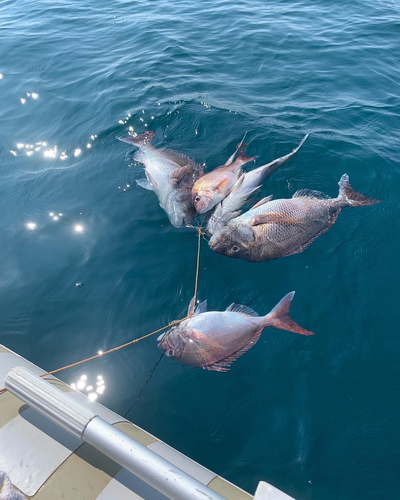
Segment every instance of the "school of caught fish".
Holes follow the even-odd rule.
[[[209,236],[209,248],[220,254],[251,262],[263,262],[302,252],[319,236],[332,226],[343,208],[372,205],[381,202],[352,190],[347,173],[343,174],[339,182],[339,192],[337,198],[331,198],[321,192],[306,188],[295,192],[291,198],[273,200],[271,195],[253,203],[252,207],[245,211],[244,207],[250,197],[275,170],[284,164],[296,154],[307,138],[308,133],[292,152],[246,173],[242,167],[258,157],[247,157],[244,153],[244,137],[226,163],[205,174],[202,167],[188,156],[169,149],[156,148],[151,144],[155,133],[148,131],[141,135],[119,139],[138,148],[133,158],[144,165],[146,178],[136,181],[139,186],[155,192],[172,225],[176,227],[191,226],[197,215],[205,214],[207,232]],[[306,335],[314,334],[299,325],[288,315],[294,291],[283,298],[271,312],[262,317],[244,305],[232,304],[223,312],[207,312],[207,303],[203,302],[197,306],[192,302],[189,307],[188,318],[158,338],[158,346],[169,357],[181,362],[185,365],[223,372],[228,371],[232,363],[253,346],[258,340],[264,328],[272,327]]]

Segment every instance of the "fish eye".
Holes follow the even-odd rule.
[[[199,202],[200,200],[200,196],[196,195],[198,196],[195,196],[194,200],[195,202]]]
[[[236,245],[235,244],[232,248],[232,251],[236,253],[237,252],[240,250],[240,247]]]
[[[169,349],[168,354],[169,356],[173,356],[174,354],[174,350],[173,349]]]

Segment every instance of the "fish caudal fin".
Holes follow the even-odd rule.
[[[271,326],[279,329],[286,330],[306,336],[313,335],[314,333],[305,329],[295,322],[289,315],[290,308],[292,300],[294,296],[295,292],[293,291],[288,294],[284,297],[281,300],[272,310],[270,313],[265,316],[265,327]]]
[[[235,164],[245,165],[247,163],[256,159],[257,159],[257,156],[247,157],[242,150],[240,150],[236,159]]]
[[[347,202],[351,206],[366,206],[376,204],[381,202],[381,200],[370,198],[364,195],[353,190],[349,182],[349,177],[347,174],[343,174],[339,182],[339,194],[338,198]]]
[[[119,140],[123,142],[137,146],[147,145],[147,144],[151,143],[152,139],[153,139],[155,134],[154,131],[147,131],[135,137],[133,136],[129,136],[124,138],[120,137],[118,137]]]

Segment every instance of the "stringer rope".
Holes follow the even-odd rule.
[[[158,329],[139,338],[135,339],[116,347],[110,349],[100,354],[95,355],[76,362],[51,371],[47,372],[38,376],[42,378],[85,363],[98,358],[119,350],[145,339],[162,331],[177,325],[191,316],[189,314],[183,318],[179,320],[175,320],[165,326]],[[198,227],[198,245],[196,265],[195,285],[194,296],[194,302],[195,304],[197,299],[198,283],[200,259],[200,252],[202,229],[201,227]],[[0,389],[0,394],[8,390],[5,388]]]

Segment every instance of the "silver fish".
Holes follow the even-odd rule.
[[[207,226],[207,232],[211,235],[226,225],[229,220],[238,216],[241,214],[241,209],[248,198],[252,194],[260,188],[264,180],[272,174],[276,170],[294,156],[305,142],[309,135],[308,133],[302,140],[297,147],[293,149],[291,153],[276,159],[269,163],[241,175],[228,195],[215,207],[214,211],[208,221]]]
[[[264,328],[271,327],[290,331],[303,335],[313,335],[313,332],[306,330],[295,322],[289,315],[290,306],[295,292],[290,292],[266,315],[260,317],[255,311],[243,305],[233,304],[223,312],[207,312],[207,301],[200,303],[193,315],[158,338],[158,347],[163,350],[167,356],[181,362],[185,365],[223,372],[228,371],[232,363],[257,343]],[[190,315],[193,307],[193,300],[188,311]]]
[[[185,155],[169,149],[164,149],[153,147],[151,143],[155,132],[148,131],[136,137],[119,138],[124,142],[136,146],[140,150],[134,155],[134,159],[145,166],[146,179],[136,180],[137,184],[145,189],[154,191],[159,200],[159,204],[167,214],[172,225],[178,228],[192,223],[196,215],[196,211],[192,204],[191,197],[192,187],[196,180],[203,175],[203,168],[192,159]]]
[[[253,262],[260,262],[291,255],[301,252],[306,248],[319,236],[332,226],[343,208],[371,205],[381,202],[380,200],[372,199],[354,191],[350,185],[348,175],[344,173],[339,182],[339,194],[337,198],[331,198],[318,191],[303,189],[296,192],[291,199],[280,199],[271,201],[272,196],[266,197],[244,214],[229,221],[225,227],[214,233],[209,242],[211,249],[227,256]]]

